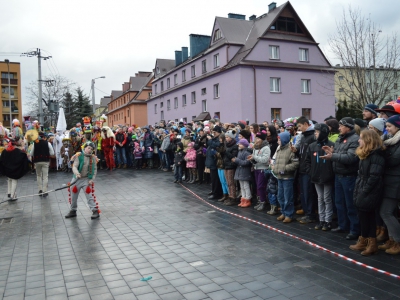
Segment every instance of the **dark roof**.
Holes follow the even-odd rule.
[[[100,106],[103,107],[107,106],[111,101],[111,96],[106,96],[102,98],[101,98],[100,102]]]
[[[142,87],[148,83],[150,77],[130,77],[130,87],[129,91],[139,91]]]
[[[112,90],[111,95],[112,99],[116,99],[117,98],[123,94],[123,91],[120,91]]]
[[[203,112],[199,114],[196,118],[191,121],[194,121],[196,122],[201,121],[210,120],[211,118],[210,113],[208,112]]]
[[[161,73],[157,74],[157,70],[155,70],[155,78],[160,77],[167,73],[175,67],[175,60],[173,59],[156,59],[156,68],[158,67]]]

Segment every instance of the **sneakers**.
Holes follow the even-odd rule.
[[[323,226],[324,228],[325,222],[320,222],[313,228],[316,230],[322,230]]]
[[[100,217],[98,210],[99,209],[95,209],[92,211],[93,213],[91,217],[91,219],[96,219]]]
[[[330,222],[324,222],[324,224],[322,228],[322,231],[330,231],[332,228],[332,223]]]
[[[40,191],[38,193],[40,197],[44,196],[41,194],[43,193],[42,190],[38,190]],[[9,195],[9,197],[10,197],[10,196]]]
[[[173,183],[178,183],[178,180],[174,180]]]
[[[304,217],[297,220],[302,224],[307,224],[316,222],[316,220],[314,219],[312,219],[307,216]]]
[[[71,210],[66,216],[65,214],[65,218],[70,218],[77,217],[77,214],[75,210]]]
[[[44,197],[44,198],[48,196],[48,193],[46,192],[44,193],[43,194],[42,196]]]
[[[261,202],[258,198],[257,203],[254,207],[254,209],[256,209],[257,210],[261,203]]]

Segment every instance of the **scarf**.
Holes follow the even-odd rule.
[[[383,142],[385,146],[391,146],[397,144],[400,140],[400,129],[394,136],[388,139]]]

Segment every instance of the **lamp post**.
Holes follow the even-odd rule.
[[[9,102],[9,115],[10,121],[9,119],[10,125],[10,130],[12,130],[12,124],[11,126],[12,119],[11,102],[11,97],[10,80],[10,72],[9,65],[10,61],[7,59],[5,59],[5,63],[7,63],[8,71],[8,86]]]
[[[95,79],[103,78],[107,78],[104,76],[100,76],[102,77],[99,77],[92,79],[91,83],[92,95],[92,100],[93,112],[93,116],[95,113],[95,91],[94,87],[95,83]]]

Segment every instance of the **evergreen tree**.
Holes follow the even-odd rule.
[[[92,107],[89,100],[89,97],[83,93],[83,91],[79,86],[76,90],[76,94],[74,98],[74,127],[77,122],[82,122],[82,118],[86,116],[91,116],[92,114]]]
[[[66,92],[62,101],[61,105],[64,109],[65,116],[68,129],[74,127],[75,125],[74,120],[75,122],[75,105],[74,101],[73,96],[70,92]]]

